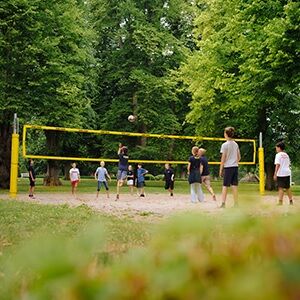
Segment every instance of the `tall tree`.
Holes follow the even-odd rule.
[[[114,1],[101,0],[94,2],[95,27],[98,33],[98,43],[96,49],[96,54],[98,62],[98,95],[93,104],[93,108],[99,115],[99,126],[107,129],[129,131],[165,133],[173,134],[180,133],[184,116],[177,109],[182,106],[183,101],[188,98],[178,94],[177,89],[178,82],[171,75],[171,71],[177,69],[185,58],[190,48],[194,46],[191,35],[194,15],[192,1],[176,0],[165,1],[161,0],[130,0]],[[136,157],[152,159],[157,158],[173,158],[170,149],[172,142],[159,143],[152,140],[141,139],[137,140],[124,140],[131,145],[131,153]],[[102,151],[108,155],[113,155],[118,141],[107,138],[103,140]],[[131,114],[137,115],[137,122],[129,123],[126,118]],[[132,149],[137,144],[136,150]]]
[[[300,5],[299,1],[268,0],[264,1],[227,0],[223,1],[211,0],[204,0],[196,22],[195,35],[199,49],[190,56],[189,61],[182,69],[184,78],[188,85],[193,97],[191,104],[191,111],[188,116],[189,121],[197,124],[199,133],[221,134],[224,127],[228,125],[236,126],[241,135],[253,137],[258,136],[259,132],[263,132],[266,158],[267,188],[271,189],[275,186],[272,180],[273,170],[274,144],[278,139],[283,139],[287,142],[289,151],[294,162],[299,162],[299,156],[295,155],[300,145],[300,129],[299,125],[300,101],[300,63],[299,59],[300,45],[299,33]]]
[[[0,130],[1,134],[0,153],[0,185],[8,188],[10,147],[10,122],[13,113],[17,112],[21,118],[21,122],[36,122],[47,125],[64,126],[77,126],[83,123],[82,113],[86,110],[91,108],[88,93],[91,89],[89,81],[93,66],[92,31],[89,27],[86,18],[86,8],[84,2],[73,0],[8,0],[0,2],[0,91],[1,95],[0,102]],[[60,144],[54,132],[45,132],[49,150],[56,152]],[[47,182],[53,184],[58,183],[56,162],[49,162]]]

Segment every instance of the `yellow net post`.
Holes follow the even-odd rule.
[[[259,190],[261,195],[264,195],[265,193],[265,180],[264,163],[264,149],[262,146],[262,133],[260,133],[259,140],[258,158],[259,164]]]
[[[18,169],[18,163],[19,157],[18,153],[19,149],[19,140],[18,127],[18,123],[17,114],[15,114],[14,117],[14,128],[12,136],[11,153],[11,160],[10,181],[10,197],[12,198],[16,198],[17,194],[17,189]]]

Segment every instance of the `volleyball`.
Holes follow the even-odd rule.
[[[132,115],[129,115],[128,118],[129,123],[130,122],[134,122],[136,120],[136,116]]]

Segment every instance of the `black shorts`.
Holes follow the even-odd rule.
[[[165,188],[166,190],[169,189],[173,190],[174,188],[174,181],[170,180],[169,180],[165,182]]]
[[[279,188],[283,188],[288,189],[290,188],[290,176],[287,176],[283,177],[277,177],[277,185]]]
[[[145,186],[145,182],[141,181],[143,182],[137,182],[137,188],[143,188]]]
[[[224,186],[228,187],[232,185],[235,186],[239,185],[238,184],[238,167],[227,167],[229,168],[224,168],[224,172],[223,185]]]
[[[35,181],[32,181],[30,178],[30,185],[31,187],[35,187]]]

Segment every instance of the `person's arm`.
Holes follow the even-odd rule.
[[[192,163],[188,162],[187,171],[188,176],[190,174],[190,170],[191,164]]]
[[[97,169],[96,172],[94,174],[95,180],[97,180]]]
[[[69,178],[71,182],[71,175],[72,171],[71,170],[73,169],[70,169],[69,172]]]
[[[172,173],[171,177],[171,181],[174,181],[174,173]]]
[[[78,168],[78,179],[80,182],[80,173]]]
[[[223,175],[224,165],[226,158],[226,154],[227,153],[223,152],[221,158],[221,160],[219,172],[219,177],[222,177]]]
[[[111,178],[108,172],[107,171],[107,176],[109,180],[110,182],[111,180]]]
[[[276,164],[275,167],[274,176],[273,174],[273,178],[276,182],[277,178],[277,173],[280,167],[280,164]]]
[[[118,154],[119,156],[121,154],[122,146],[123,146],[122,143],[119,143]]]
[[[240,162],[241,158],[241,156],[239,148],[238,147],[237,157],[237,161]]]
[[[142,174],[143,176],[148,173],[148,172],[149,171],[144,169],[144,172]]]
[[[199,166],[200,174],[201,175],[203,171],[203,165],[201,161],[200,164],[200,168]]]

